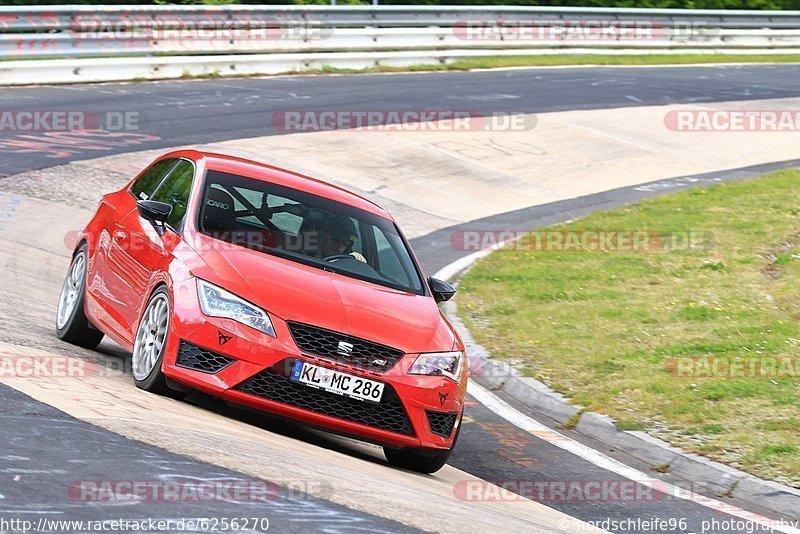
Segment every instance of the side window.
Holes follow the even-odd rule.
[[[172,205],[173,209],[167,221],[168,225],[173,228],[178,228],[186,212],[194,174],[194,165],[190,162],[185,160],[181,160],[153,194],[151,200],[167,203]]]
[[[238,198],[234,196],[233,201],[235,211],[242,212],[236,217],[237,221],[243,222],[258,228],[265,228],[264,224],[256,215],[251,213],[250,209],[244,204]],[[263,193],[246,188],[234,187],[233,189],[237,191],[244,199],[248,201],[251,207],[258,209],[262,202],[263,197]],[[250,213],[247,215],[242,215],[241,213]]]
[[[174,166],[177,160],[172,158],[157,162],[153,165],[138,178],[131,187],[130,191],[137,200],[148,200],[163,179]]]
[[[272,216],[271,221],[275,226],[284,232],[295,236],[299,233],[303,220],[301,216],[290,212],[277,210]],[[300,207],[300,204],[295,201],[272,194],[268,196],[268,206],[271,208],[280,208],[290,206],[296,206]]]
[[[376,226],[374,228],[375,241],[377,249],[380,269],[383,274],[391,278],[398,283],[406,285],[410,283],[409,270],[414,268],[408,262],[403,260],[398,254],[390,239],[394,242],[397,247],[402,246],[398,236],[391,234],[387,236],[381,229]]]

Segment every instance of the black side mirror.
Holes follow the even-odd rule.
[[[141,200],[137,202],[137,208],[140,215],[152,224],[159,235],[163,235],[164,231],[164,225],[172,211],[173,206],[169,204],[161,202],[148,200]]]
[[[437,303],[444,302],[450,300],[457,292],[456,288],[447,282],[435,278],[429,277],[428,282],[434,298]]]

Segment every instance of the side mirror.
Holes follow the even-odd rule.
[[[159,235],[163,235],[164,231],[164,225],[172,211],[173,206],[169,204],[161,202],[148,200],[141,200],[137,202],[137,208],[140,215],[152,224]]]
[[[434,298],[437,303],[445,302],[451,299],[457,292],[456,288],[447,282],[431,277],[427,279]]]

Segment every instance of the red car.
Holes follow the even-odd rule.
[[[162,156],[124,188],[103,197],[92,220],[80,235],[59,301],[55,331],[62,340],[94,349],[105,335],[132,352],[132,373],[137,387],[156,393],[181,397],[192,388],[223,399],[382,445],[390,464],[421,472],[432,473],[444,466],[457,440],[467,386],[467,363],[463,344],[436,304],[454,296],[455,289],[445,282],[425,277],[408,243],[389,214],[374,203],[333,185],[281,169],[238,158],[195,151],[176,151]]]

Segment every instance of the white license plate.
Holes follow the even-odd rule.
[[[355,399],[371,402],[380,402],[384,387],[383,383],[334,370],[298,360],[294,366],[290,377],[292,381]]]

